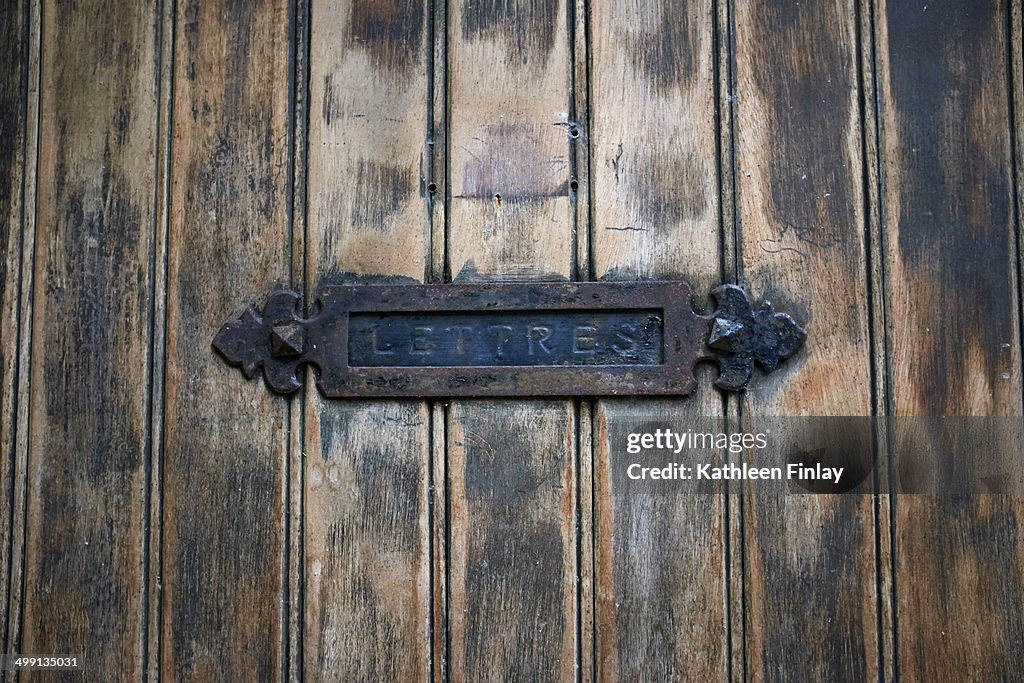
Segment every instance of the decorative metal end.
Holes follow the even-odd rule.
[[[238,318],[223,325],[213,341],[213,347],[231,364],[240,367],[247,378],[252,379],[261,367],[267,384],[275,391],[283,393],[292,393],[303,385],[296,372],[305,351],[305,331],[298,313],[302,300],[298,293],[291,291],[277,291],[270,295],[261,312],[251,306]]]
[[[807,332],[788,314],[775,312],[770,302],[766,300],[755,310],[743,289],[735,285],[723,285],[712,291],[718,306],[712,317],[707,342],[711,357],[719,364],[720,375],[714,384],[720,388],[731,391],[744,391],[750,379],[755,361],[767,372],[775,371],[781,361],[793,355],[805,341]]]

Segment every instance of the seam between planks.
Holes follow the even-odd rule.
[[[877,223],[874,202],[878,200],[872,190],[871,175],[872,162],[877,163],[878,150],[869,145],[868,103],[871,93],[865,68],[865,39],[863,22],[865,18],[866,0],[854,0],[856,71],[859,94],[858,101],[860,133],[862,204],[864,213],[865,265],[865,277],[869,310],[867,318],[868,332],[868,345],[872,358],[869,366],[870,388],[870,409],[873,419],[879,415],[879,406],[886,393],[884,386],[879,386],[881,371],[879,367],[880,340],[878,334],[878,319],[882,293],[880,283],[875,282],[876,264],[882,256],[878,251]],[[884,681],[888,670],[886,661],[884,588],[887,584],[882,552],[882,529],[879,470],[881,445],[878,438],[877,425],[873,425],[871,431],[872,463],[872,505],[874,544],[876,654],[878,669],[878,680]],[[869,80],[873,89],[875,80],[873,71]],[[872,39],[870,43],[873,51],[874,43]]]
[[[28,84],[26,122],[32,125],[26,136],[24,179],[26,184],[24,192],[21,275],[19,279],[22,328],[20,332],[17,394],[28,400],[18,406],[18,426],[15,438],[16,458],[14,463],[15,515],[12,521],[12,545],[17,551],[18,572],[17,589],[15,593],[13,566],[15,551],[11,553],[12,570],[8,595],[8,607],[9,633],[7,646],[12,654],[20,648],[24,612],[26,543],[28,524],[29,449],[27,440],[31,429],[31,414],[32,394],[31,377],[36,275],[36,262],[35,246],[38,196],[39,132],[41,121],[42,52],[43,32],[41,0],[32,0],[26,3],[29,10]],[[16,673],[9,680],[19,679]],[[34,85],[34,98],[31,92]]]
[[[14,371],[11,379],[12,397],[10,423],[12,438],[10,443],[9,462],[11,477],[9,488],[7,565],[5,569],[6,609],[0,652],[9,652],[10,639],[15,637],[17,624],[12,623],[14,599],[15,533],[18,518],[17,491],[25,491],[17,485],[23,479],[27,484],[27,469],[20,468],[20,427],[24,419],[20,413],[27,408],[20,399],[27,394],[27,368],[22,368],[24,355],[30,347],[31,321],[31,302],[24,311],[23,299],[31,296],[31,252],[25,249],[34,249],[34,239],[28,239],[30,225],[34,233],[35,189],[34,179],[38,163],[38,80],[35,90],[35,107],[31,106],[34,97],[31,89],[33,56],[38,66],[39,44],[34,31],[33,8],[38,6],[29,0],[25,0],[21,6],[23,24],[21,32],[21,49],[22,71],[19,78],[22,97],[21,117],[23,129],[20,156],[21,173],[19,189],[18,248],[15,308]],[[19,556],[23,568],[24,533],[21,533],[22,551]],[[34,128],[29,124],[33,110],[36,114],[36,124]],[[23,334],[28,339],[27,343],[23,343]],[[31,208],[26,203],[31,197]],[[39,75],[37,65],[36,80]]]
[[[888,253],[888,212],[886,202],[886,173],[882,159],[884,134],[882,115],[882,87],[879,83],[877,8],[876,0],[867,0],[870,20],[870,50],[874,87],[874,146],[877,151],[875,162],[877,203],[878,207],[878,241],[876,246],[881,277],[881,310],[882,330],[881,339],[883,350],[884,382],[884,408],[886,416],[893,416],[895,412],[895,401],[893,386],[891,323],[889,314],[890,286],[888,262],[884,255]],[[889,594],[892,625],[892,670],[894,680],[899,680],[900,675],[897,553],[896,526],[897,508],[896,497],[892,487],[895,480],[895,464],[893,460],[893,434],[886,428],[885,439],[889,534],[889,573],[891,580]]]
[[[175,0],[161,0],[158,6],[156,49],[157,110],[153,210],[148,286],[151,298],[149,316],[149,350],[147,422],[149,431],[145,463],[143,549],[144,564],[142,580],[142,679],[159,680],[162,646],[161,611],[162,543],[162,472],[164,433],[164,396],[166,377],[166,326],[167,248],[171,167],[171,145],[176,4]]]

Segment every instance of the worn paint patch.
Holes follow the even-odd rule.
[[[850,222],[857,214],[852,177],[857,177],[859,160],[850,158],[848,142],[852,107],[850,81],[855,70],[854,51],[841,32],[846,18],[828,15],[832,5],[822,4],[798,12],[771,3],[758,13],[759,30],[779,37],[772,43],[782,48],[758,51],[755,78],[761,92],[768,94],[762,101],[771,110],[766,119],[772,122],[771,137],[783,143],[770,145],[771,163],[769,179],[776,234],[761,241],[758,246],[765,253],[789,252],[805,258],[815,251],[839,247],[847,250],[847,257],[831,261],[835,266],[848,264],[853,269],[848,278],[856,279],[863,259],[860,238],[863,227]],[[821,26],[832,26],[826,38]],[[741,174],[738,180],[742,185],[746,178]],[[779,73],[787,76],[781,84]]]
[[[563,525],[571,522],[562,516],[565,503],[572,500],[571,486],[564,486],[567,453],[563,439],[571,424],[564,402],[542,402],[511,409],[497,402],[476,403],[473,410],[459,409],[453,418],[459,425],[452,445],[462,469],[465,518],[452,522],[466,524],[465,585],[451,588],[465,592],[466,613],[456,618],[464,629],[466,670],[471,679],[484,679],[497,667],[505,677],[518,680],[553,680],[560,668],[566,620],[572,617],[564,611],[568,571]]]
[[[479,198],[494,201],[497,209],[508,200],[569,195],[570,168],[568,161],[568,143],[559,149],[559,153],[552,155],[550,141],[545,134],[557,136],[564,141],[564,136],[554,125],[542,127],[532,123],[518,124],[503,122],[487,126],[476,135],[468,138],[474,142],[464,167],[462,188],[458,198]]]

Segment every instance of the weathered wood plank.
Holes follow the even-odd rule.
[[[509,402],[505,401],[460,401],[451,403],[448,441],[450,526],[449,534],[450,582],[451,673],[454,680],[573,680],[575,661],[576,605],[574,568],[576,547],[574,518],[576,502],[573,457],[574,428],[572,404],[564,401]]]
[[[305,449],[305,675],[314,680],[423,680],[431,673],[431,593],[430,416],[425,403],[414,401],[327,402],[314,391],[307,393]],[[314,4],[310,52],[309,206],[307,290],[325,282],[356,282],[362,279],[423,281],[430,266],[426,174],[432,161],[425,144],[428,133],[428,65],[433,63],[428,3],[424,0],[383,3],[371,0],[339,1]]]
[[[743,398],[744,430],[755,429],[760,416],[813,414],[847,416],[872,414],[872,340],[870,330],[859,69],[858,16],[854,0],[832,0],[799,6],[763,0],[735,4],[735,126],[739,275],[753,293],[809,322],[806,348],[781,372],[758,378]],[[744,529],[747,675],[755,679],[860,680],[879,678],[874,508],[871,495],[797,496],[761,491],[752,483],[742,509]]]
[[[29,119],[29,27],[31,7],[30,2],[9,2],[0,7],[0,132],[0,213],[0,317],[5,323],[0,329],[0,489],[4,503],[0,512],[0,611],[0,653],[6,652],[5,646],[11,627],[11,604],[8,600],[13,556],[15,489],[16,477],[21,490],[25,472],[17,466],[16,431],[20,403],[19,352],[23,327],[22,300],[27,291],[22,275],[26,222],[32,211],[26,207],[27,174],[34,173],[34,153],[30,156]]]
[[[600,3],[592,6],[591,136],[590,159],[594,273],[598,279],[686,279],[700,298],[721,281],[720,200],[718,187],[714,15],[711,1],[689,3],[651,2],[638,9],[623,3]],[[607,435],[609,421],[654,418],[682,420],[722,414],[722,401],[712,386],[712,375],[700,368],[701,384],[693,396],[681,401],[600,401],[595,408],[595,514],[596,672],[598,679],[722,679],[727,672],[724,498],[720,496],[645,495],[617,490],[611,479],[613,464]]]
[[[151,292],[157,115],[156,53],[158,16],[154,6],[143,4],[127,10],[118,2],[93,3],[89,7],[43,3],[42,83],[32,352],[28,507],[20,652],[88,652],[88,670],[124,679],[142,676],[146,478],[150,429],[148,411],[150,371]]]
[[[422,680],[428,677],[430,661],[430,579],[428,481],[428,412],[425,403],[413,401],[368,403],[343,401],[332,404],[330,409],[310,410],[307,416],[306,497],[306,602],[305,675],[314,680]]]
[[[173,679],[223,680],[238,677],[268,680],[282,673],[282,616],[284,549],[284,472],[287,455],[287,404],[256,382],[245,383],[210,348],[210,341],[227,315],[262,296],[271,287],[289,285],[291,244],[288,210],[288,134],[289,24],[288,2],[214,3],[194,1],[176,6],[172,166],[168,247],[167,336],[163,525],[162,676]]]
[[[569,144],[569,45],[565,1],[544,3],[487,1],[454,3],[449,9],[449,106],[450,195],[449,204],[449,267],[457,281],[567,279],[574,259],[571,222]]]
[[[572,680],[577,662],[576,484],[573,404],[566,401],[461,401],[450,404],[448,425],[449,579],[448,633],[449,669],[453,680]],[[571,50],[566,3],[494,2],[453,2],[448,8],[449,156],[448,269],[458,281],[564,279],[572,276],[575,254],[570,158]]]
[[[896,415],[1021,415],[1021,371],[1013,201],[1007,3],[995,0],[966,3],[931,3],[926,7],[882,0],[876,20],[879,74],[883,204],[886,231],[887,313],[890,345],[892,409]],[[1019,606],[1024,600],[1024,547],[1019,538],[1024,509],[1014,498],[983,495],[963,500],[946,496],[900,496],[894,505],[898,673],[909,679],[1009,679],[1020,675],[1016,654],[1024,643],[1024,623]]]

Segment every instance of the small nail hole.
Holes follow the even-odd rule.
[[[578,184],[577,180],[572,180],[570,183],[570,189],[574,192],[578,190]]]
[[[436,193],[437,189],[437,187],[435,183],[429,183],[427,187],[428,193],[432,195]]]
[[[580,136],[580,131],[578,127],[572,126],[569,130],[569,136],[574,139],[579,138]]]

